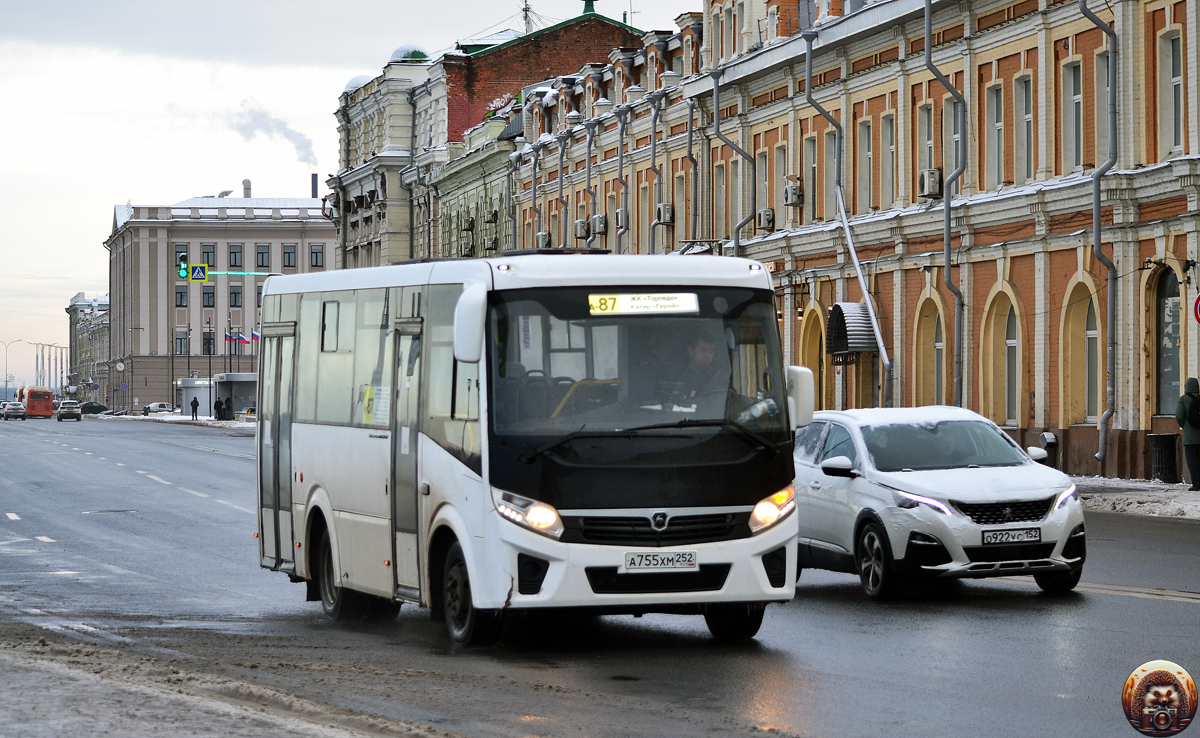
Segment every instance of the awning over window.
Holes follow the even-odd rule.
[[[860,303],[840,302],[834,304],[830,312],[827,335],[827,353],[832,354],[841,354],[867,352],[878,352],[878,346],[876,342],[867,305]]]

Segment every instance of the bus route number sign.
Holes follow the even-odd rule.
[[[699,313],[697,293],[648,293],[644,294],[589,294],[589,310],[591,315],[614,315],[664,313]]]

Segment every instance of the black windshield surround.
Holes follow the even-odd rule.
[[[790,484],[795,472],[788,451],[792,436],[787,423],[782,361],[773,294],[768,290],[669,286],[636,287],[571,287],[491,292],[488,335],[490,484],[565,509],[748,506]],[[588,295],[696,293],[700,310],[688,314],[590,315]],[[721,424],[733,420],[752,433],[752,437]],[[769,442],[767,449],[750,439],[755,436]],[[707,353],[711,363],[697,370]]]

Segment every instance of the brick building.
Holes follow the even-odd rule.
[[[521,88],[606,55],[614,46],[627,46],[640,41],[637,30],[593,12],[590,1],[582,15],[530,33],[504,31],[487,37],[458,41],[454,47],[429,56],[408,46],[397,49],[379,76],[353,78],[342,94],[336,114],[341,145],[340,170],[328,183],[332,191],[329,214],[339,229],[335,263],[338,268],[375,265],[437,253],[445,225],[441,213],[442,192],[430,181],[437,171],[465,152],[464,133],[491,115],[510,107]]]

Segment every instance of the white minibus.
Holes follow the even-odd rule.
[[[258,415],[259,542],[262,566],[287,573],[334,619],[395,614],[403,601],[429,608],[461,645],[495,641],[505,611],[567,607],[600,613],[701,613],[716,638],[750,638],[760,629],[765,604],[794,598],[796,570],[792,440],[795,429],[810,422],[813,408],[812,374],[783,363],[772,283],[764,266],[751,260],[709,256],[627,256],[598,251],[542,250],[486,259],[452,259],[269,278],[264,288]]]

